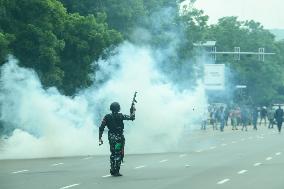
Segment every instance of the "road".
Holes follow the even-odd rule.
[[[108,172],[109,168],[108,156],[96,156],[55,158],[20,160],[0,160],[0,189],[65,189],[69,188],[80,189],[89,189],[93,188],[104,189],[134,189],[168,189],[172,188],[181,189],[249,189],[253,188],[262,189],[284,189],[284,133],[279,134],[274,130],[269,130],[263,127],[258,131],[254,131],[250,129],[248,132],[226,130],[224,133],[210,130],[204,131],[197,131],[183,143],[188,148],[184,151],[167,153],[127,155],[125,164],[121,168],[122,177],[110,177]]]

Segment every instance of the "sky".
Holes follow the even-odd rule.
[[[238,16],[240,20],[254,20],[261,23],[266,29],[284,29],[284,0],[268,0],[270,1],[262,0],[196,0],[194,7],[200,9],[204,10],[205,14],[209,16],[209,24],[217,23],[218,19],[225,16]],[[186,0],[189,1],[191,0]]]

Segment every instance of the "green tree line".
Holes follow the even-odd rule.
[[[272,52],[277,54],[275,55],[265,56],[265,61],[259,60],[258,55],[241,55],[240,60],[234,60],[233,56],[221,56],[217,57],[217,63],[226,63],[229,68],[234,71],[234,76],[233,81],[235,85],[246,85],[247,87],[246,91],[247,95],[245,98],[252,97],[253,103],[266,105],[273,103],[283,102],[283,92],[280,91],[283,87],[283,83],[284,79],[282,74],[284,61],[280,46],[283,46],[284,43],[275,41],[275,36],[268,31],[264,29],[260,23],[253,21],[238,21],[237,17],[226,17],[219,20],[218,24],[210,26],[207,33],[207,39],[216,40],[217,42],[217,47],[218,51],[233,51],[235,47],[240,47],[243,52],[258,52],[258,48],[265,48],[265,52]]]
[[[77,13],[68,13],[63,4],[56,0],[0,0],[0,31],[1,63],[4,62],[6,54],[10,53],[16,56],[20,61],[20,65],[35,69],[39,76],[44,86],[56,86],[64,93],[70,95],[74,94],[77,89],[84,88],[91,84],[91,80],[89,76],[92,61],[97,60],[103,53],[105,49],[122,42],[122,37],[119,32],[109,28],[103,15],[96,17],[93,15],[82,16]]]
[[[224,17],[216,24],[208,25],[208,17],[203,11],[192,8],[184,10],[182,15],[176,1],[168,0],[82,0],[78,1],[70,0],[0,0],[0,63],[3,64],[8,53],[12,54],[19,59],[21,66],[35,69],[45,87],[55,86],[63,93],[69,95],[75,94],[77,90],[90,86],[93,82],[89,75],[96,70],[90,65],[101,57],[106,57],[107,50],[116,46],[126,39],[135,42],[135,39],[131,38],[132,31],[137,27],[148,29],[152,37],[150,42],[152,46],[163,47],[170,41],[167,31],[177,31],[182,33],[182,39],[176,48],[176,54],[169,57],[172,67],[179,67],[181,71],[190,58],[190,76],[193,81],[198,76],[193,68],[198,64],[196,57],[196,50],[193,44],[210,40],[217,41],[217,51],[232,51],[234,47],[241,47],[241,51],[255,51],[262,46],[268,52],[277,52],[275,56],[267,57],[263,63],[253,56],[242,56],[240,61],[236,61],[230,56],[217,56],[217,63],[225,63],[234,73],[234,83],[239,84],[244,84],[248,86],[247,93],[254,99],[255,103],[268,103],[272,101],[284,101],[284,79],[282,75],[284,60],[284,41],[275,41],[275,36],[265,29],[261,24],[254,21],[240,21],[235,17]],[[153,18],[157,12],[166,7],[171,7],[174,12],[173,14],[174,19],[169,22],[158,23],[153,22]]]

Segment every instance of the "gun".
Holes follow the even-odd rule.
[[[135,107],[135,103],[137,103],[136,99],[137,93],[135,90],[134,96],[132,100],[130,111],[130,116],[134,116],[135,118],[135,114],[136,108]]]
[[[135,113],[136,109],[135,107],[135,103],[137,103],[136,98],[137,94],[136,90],[135,92],[132,100],[130,111],[130,117],[134,118],[132,120],[132,122],[135,118]],[[124,162],[124,158],[125,150],[124,152],[125,143],[125,139],[123,136],[122,143],[121,157],[121,161]]]

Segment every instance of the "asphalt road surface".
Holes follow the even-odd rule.
[[[0,160],[0,189],[83,189],[147,189],[243,189],[284,189],[284,133],[278,134],[276,130],[269,130],[263,127],[257,131],[250,130],[247,132],[227,130],[223,133],[216,131],[209,130],[205,131],[196,131],[184,144],[189,149],[179,152],[151,154],[126,155],[126,162],[121,168],[122,177],[111,177],[109,174],[109,156],[103,156],[71,157],[61,158],[33,159],[29,160]]]

